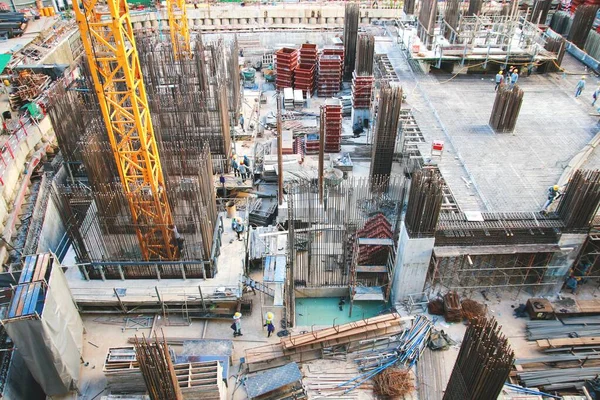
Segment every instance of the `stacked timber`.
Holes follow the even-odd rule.
[[[362,340],[392,335],[403,331],[403,320],[397,313],[393,313],[353,322],[315,331],[305,334],[294,335],[286,338],[282,338],[279,343],[246,349],[245,354],[245,360],[250,372],[284,365],[291,361],[304,362],[321,358],[323,353],[323,349],[336,345],[349,344],[349,347]]]
[[[134,346],[109,348],[107,356],[103,367],[103,371],[107,381],[107,385],[112,391],[121,392],[144,392],[146,388],[136,357]]]
[[[508,85],[501,85],[497,92],[490,119],[488,124],[497,132],[511,132],[514,130],[523,100],[523,91],[516,85],[512,86]]]
[[[184,400],[218,400],[226,396],[226,388],[222,378],[223,369],[217,360],[206,362],[195,362],[174,364],[174,369]],[[146,385],[137,360],[134,346],[109,348],[103,369],[104,374],[107,380],[107,386],[111,391],[125,393],[147,392]]]

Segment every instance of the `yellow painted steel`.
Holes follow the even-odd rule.
[[[187,58],[191,56],[190,39],[189,25],[188,20],[186,2],[185,0],[167,0],[166,4],[168,12],[168,16],[171,40],[173,47],[174,56],[176,60],[183,58]]]
[[[78,0],[73,0],[73,7],[92,75],[95,88],[123,187],[127,198],[143,257],[147,260],[174,260],[179,258],[173,226],[173,219],[166,194],[164,179],[152,123],[130,16],[126,0],[110,0],[101,3],[97,0],[85,0],[80,4]]]

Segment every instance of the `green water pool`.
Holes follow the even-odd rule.
[[[335,318],[335,324],[340,324],[358,320],[375,316],[388,307],[388,305],[377,301],[356,301],[353,306],[352,313],[352,317],[348,317],[350,304],[347,298],[346,303],[343,307],[343,311],[339,311],[339,298],[335,297],[327,297],[325,298],[297,298],[295,303],[296,307],[295,311],[296,315],[296,326],[328,325],[332,325]]]

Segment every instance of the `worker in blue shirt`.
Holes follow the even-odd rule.
[[[518,75],[519,70],[515,68],[512,73],[510,77],[510,79],[511,89],[516,84],[519,78],[519,73]]]
[[[504,80],[503,71],[501,70],[496,74],[495,79],[495,91],[497,90],[499,86],[503,83]]]
[[[585,76],[582,76],[580,80],[578,82],[576,86],[575,95],[576,98],[580,95],[585,87]]]
[[[560,197],[559,186],[555,185],[548,188],[548,195],[547,200],[542,209],[542,212],[546,212],[547,208],[557,199]]]

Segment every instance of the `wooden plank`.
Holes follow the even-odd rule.
[[[569,338],[551,339],[547,339],[537,340],[536,342],[539,348],[544,349],[551,348],[555,348],[577,346],[600,345],[600,337],[581,337],[579,338]]]
[[[16,316],[18,311],[19,303],[22,302],[21,295],[24,289],[24,288],[21,284],[15,289],[15,293],[11,303],[9,314],[9,318],[12,318]],[[21,272],[21,275],[19,280],[19,284],[24,283],[26,279],[28,268],[29,270],[31,264],[36,260],[36,256],[28,256],[25,260],[24,268]]]
[[[35,281],[37,280],[36,277],[43,261],[44,255],[38,255],[36,261],[34,268],[32,272],[32,277],[31,281]]]
[[[46,274],[47,269],[48,269],[50,259],[50,255],[51,254],[47,253],[43,255],[41,265],[37,265],[35,273],[34,276],[33,281],[36,281],[43,280]]]
[[[25,262],[24,267],[21,273],[20,280],[19,278],[19,283],[26,283],[31,281],[31,278],[35,264],[37,261],[37,256],[27,256]]]
[[[27,296],[25,300],[21,315],[27,315],[32,314],[32,310],[35,310],[35,306],[39,295],[39,291],[41,283],[33,283],[28,285],[28,289]]]
[[[395,313],[386,314],[368,319],[352,322],[335,327],[318,330],[310,333],[303,334],[287,337],[289,338],[282,338],[281,342],[284,348],[291,348],[303,345],[304,344],[313,342],[331,336],[337,336],[347,331],[379,323],[379,322],[394,321],[401,323],[402,320],[399,315]]]

